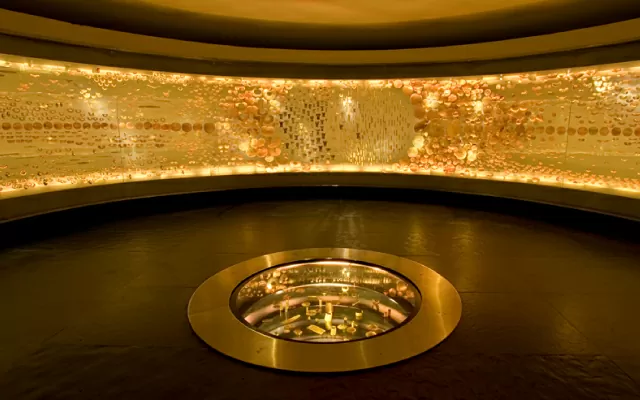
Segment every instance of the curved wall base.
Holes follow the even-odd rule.
[[[640,205],[637,199],[604,193],[514,182],[506,182],[438,176],[429,176],[371,173],[284,173],[185,178],[113,184],[49,192],[0,200],[0,223],[43,214],[90,205],[157,196],[241,189],[333,186],[402,189],[417,189],[449,192],[515,199],[572,208],[640,221]]]

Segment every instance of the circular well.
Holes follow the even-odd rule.
[[[421,300],[419,290],[407,279],[378,266],[350,260],[321,259],[287,264],[259,272],[239,285],[232,296],[230,306],[236,316],[254,330],[277,338],[314,343],[328,343],[361,340],[387,333],[404,325],[417,313]]]
[[[229,356],[248,363],[277,369],[308,372],[336,372],[364,369],[389,364],[420,354],[441,342],[452,332],[460,319],[461,305],[458,293],[448,281],[429,268],[414,261],[388,254],[362,250],[329,248],[297,250],[266,255],[237,264],[216,274],[204,282],[194,293],[188,307],[189,320],[195,333],[211,347]]]

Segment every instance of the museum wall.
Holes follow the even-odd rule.
[[[380,173],[503,181],[567,188],[633,198],[640,196],[640,62],[584,68],[471,77],[370,80],[314,80],[247,78],[191,75],[66,63],[0,55],[0,199],[75,188],[154,180],[255,174],[318,173]]]

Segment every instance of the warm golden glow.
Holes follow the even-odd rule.
[[[536,5],[557,3],[557,0],[512,0],[507,2],[502,0],[450,0],[445,2],[438,0],[403,0],[399,1],[379,0],[249,0],[242,1],[229,0],[119,0],[129,2],[138,2],[193,13],[247,19],[299,23],[348,24],[374,24],[449,18],[511,9]]]
[[[335,80],[263,79],[202,76],[111,68],[0,56],[0,198],[91,185],[183,177],[285,172],[378,172],[435,175],[522,182],[596,191],[634,197],[640,196],[640,68],[637,63],[569,70],[443,79]]]
[[[235,316],[257,331],[284,339],[309,342],[328,343],[353,341],[380,335],[396,329],[408,321],[418,310],[421,299],[419,290],[410,282],[388,270],[353,261],[329,261],[323,259],[292,263],[265,270],[240,284],[230,300]]]

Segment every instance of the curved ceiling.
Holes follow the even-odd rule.
[[[1,8],[88,26],[153,36],[217,44],[252,47],[329,50],[373,50],[448,46],[502,40],[553,33],[623,21],[640,17],[639,0],[482,0],[242,0],[102,0],[98,1],[76,0],[0,0]]]
[[[247,1],[227,0],[120,0],[126,3],[142,3],[148,5],[219,17],[306,24],[324,24],[357,25],[395,23],[458,17],[556,2],[558,0],[513,0],[509,1],[499,0],[451,0],[447,1],[433,0],[268,0],[251,0]]]

